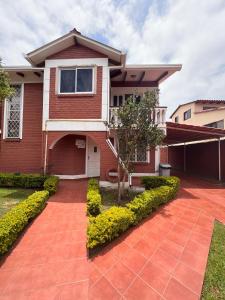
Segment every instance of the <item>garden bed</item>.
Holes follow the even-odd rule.
[[[137,195],[130,201],[129,201],[122,206],[114,205],[107,209],[104,209],[102,202],[101,192],[97,180],[93,179],[89,180],[87,196],[87,213],[89,217],[89,223],[87,233],[88,238],[87,245],[88,249],[92,249],[99,247],[108,243],[119,236],[129,228],[136,225],[158,208],[159,206],[168,202],[176,196],[179,186],[180,180],[176,177],[169,177],[157,176],[155,177],[142,177],[142,183],[146,189],[144,192]],[[110,205],[113,201],[109,201]]]
[[[30,189],[14,188],[0,188],[0,219],[2,215],[8,211],[22,200],[26,199],[26,198],[34,192],[34,189]]]

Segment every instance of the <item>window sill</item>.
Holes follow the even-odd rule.
[[[7,142],[21,142],[21,139],[19,138],[5,138],[4,141]]]
[[[62,98],[72,98],[76,97],[74,98],[81,97],[92,97],[96,94],[94,93],[82,93],[78,94],[57,94],[56,93],[57,97]]]

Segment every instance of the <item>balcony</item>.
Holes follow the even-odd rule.
[[[155,122],[155,124],[157,124],[159,128],[165,129],[166,127],[166,113],[167,107],[163,106],[159,106],[155,108],[155,111],[152,116]],[[118,123],[118,119],[117,112],[119,108],[120,107],[110,107],[109,116],[109,120],[111,121],[113,119],[116,125]]]

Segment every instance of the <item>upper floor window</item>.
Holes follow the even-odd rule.
[[[4,124],[4,128],[5,138],[21,138],[22,136],[22,85],[13,85],[15,91],[14,95],[5,101],[5,116],[4,120],[5,120]]]
[[[190,109],[184,112],[184,120],[186,120],[190,118],[191,118],[191,109]]]
[[[175,123],[179,123],[179,117],[177,115],[175,118]]]
[[[213,106],[203,106],[203,110],[215,109],[217,107]]]
[[[64,94],[71,93],[92,93],[94,92],[94,88],[93,77],[94,79],[93,72],[93,68],[89,68],[85,67],[85,68],[64,69],[60,69],[60,93]]]

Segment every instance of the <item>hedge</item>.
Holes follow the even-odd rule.
[[[50,196],[56,193],[59,181],[59,178],[56,176],[49,176],[44,182],[44,186],[43,184],[44,189],[48,191]]]
[[[158,176],[156,177],[143,177],[142,182],[146,189],[145,191],[134,198],[133,200],[126,204],[126,207],[112,207],[108,210],[96,216],[89,219],[88,232],[88,238],[87,247],[91,249],[109,242],[120,235],[121,233],[125,231],[130,227],[137,224],[144,218],[148,216],[152,211],[156,209],[161,205],[166,203],[171,200],[175,197],[179,187],[180,181],[177,177],[164,177]]]
[[[0,187],[10,187],[31,188],[36,188],[40,189],[43,188],[46,190],[48,190],[50,195],[54,194],[56,192],[59,179],[55,176],[51,176],[36,174],[30,174],[10,173],[0,173]]]
[[[134,223],[134,213],[128,209],[123,207],[118,207],[114,206],[100,214],[96,217],[91,217],[89,220],[88,233],[88,237],[87,248],[93,248],[99,245],[104,244],[112,240],[117,237],[123,232],[127,230],[130,225]]]
[[[88,181],[87,198],[87,214],[90,216],[96,216],[99,214],[100,214],[102,206],[101,195],[100,193],[98,181],[95,179],[91,179]]]
[[[7,252],[13,243],[17,238],[19,234],[25,227],[28,223],[31,220],[42,211],[46,204],[46,202],[49,196],[49,191],[38,191],[29,196],[28,198],[22,201],[5,214],[3,216],[0,220],[0,254],[3,254]]]

